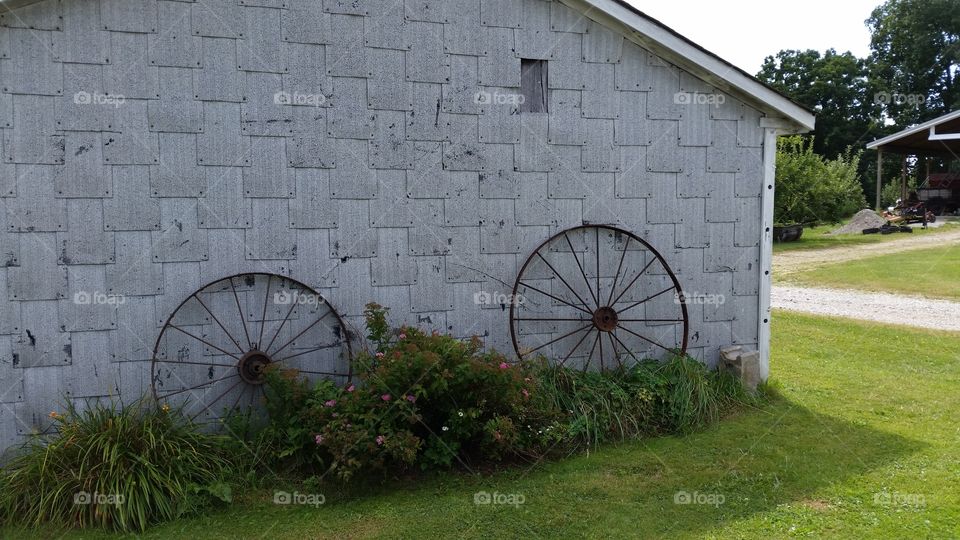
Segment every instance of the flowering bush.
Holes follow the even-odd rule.
[[[409,327],[391,329],[386,322],[386,309],[371,303],[366,312],[368,336],[375,349],[359,354],[355,360],[357,380],[339,388],[326,381],[310,389],[305,382],[287,374],[275,373],[269,377],[270,396],[268,409],[273,436],[283,442],[278,457],[292,459],[296,465],[316,464],[346,479],[362,469],[389,470],[418,466],[425,470],[542,453],[549,443],[542,427],[552,420],[552,406],[538,399],[537,378],[531,365],[515,365],[496,352],[482,352],[479,339],[462,340]]]
[[[327,380],[311,387],[294,372],[272,372],[268,377],[268,410],[270,422],[265,432],[280,460],[346,479],[361,471],[396,472],[416,467],[426,470],[475,465],[526,457],[539,457],[553,449],[569,450],[649,434],[684,431],[718,418],[720,407],[742,399],[739,383],[712,373],[693,358],[678,356],[665,363],[642,362],[630,370],[612,374],[586,373],[547,365],[544,360],[513,363],[497,352],[483,352],[478,338],[465,341],[411,327],[390,328],[386,320],[386,309],[371,303],[365,313],[371,349],[355,358],[356,380],[338,387]]]

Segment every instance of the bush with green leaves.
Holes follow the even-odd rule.
[[[814,152],[812,138],[799,136],[781,137],[778,141],[774,219],[777,224],[805,224],[836,223],[864,208],[866,203],[857,173],[861,154],[849,149],[831,161]]]
[[[495,352],[482,352],[479,339],[462,340],[409,327],[394,329],[386,323],[386,309],[372,303],[365,312],[371,349],[357,356],[354,382],[339,386],[324,380],[312,386],[294,372],[272,372],[268,377],[268,425],[259,436],[274,449],[276,462],[323,476],[332,475],[345,479],[373,471],[388,474],[413,469],[430,470],[461,466],[473,469],[512,459],[538,458],[551,451],[569,452],[607,442],[663,433],[684,432],[714,421],[729,407],[753,400],[731,376],[712,371],[688,356],[675,355],[666,362],[642,362],[627,370],[599,373],[552,366],[543,358],[515,363]]]
[[[231,487],[223,481],[229,474],[230,462],[222,452],[219,438],[202,433],[175,410],[156,408],[152,402],[144,400],[126,406],[97,404],[81,411],[69,404],[63,413],[51,412],[56,431],[50,435],[37,437],[0,470],[0,509],[4,523],[37,526],[48,522],[64,526],[99,527],[122,531],[143,531],[149,524],[172,519],[194,512],[214,501],[231,501]]]

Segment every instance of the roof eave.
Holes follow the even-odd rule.
[[[960,118],[960,109],[926,122],[910,127],[898,132],[871,142],[866,145],[866,149],[874,149],[886,146],[901,139],[915,134],[920,132],[929,130],[929,128],[955,119]]]
[[[582,3],[614,20],[619,21],[636,33],[628,36],[641,45],[654,48],[680,67],[699,75],[704,75],[712,83],[725,83],[757,103],[785,118],[793,125],[793,129],[782,129],[781,133],[807,133],[815,128],[815,116],[813,112],[763,83],[749,74],[710,52],[622,0],[562,0],[571,4]]]

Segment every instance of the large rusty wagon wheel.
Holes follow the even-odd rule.
[[[341,385],[352,378],[350,336],[340,316],[320,293],[301,283],[283,276],[263,273],[250,273],[228,277],[207,285],[183,300],[166,321],[156,342],[152,362],[152,385],[154,398],[160,403],[181,407],[188,418],[201,423],[210,423],[230,414],[245,414],[255,410],[266,394],[264,387],[267,372],[271,369],[287,369],[311,379],[328,378]]]
[[[624,367],[625,361],[633,361],[661,359],[674,352],[685,353],[688,334],[688,315],[681,287],[674,273],[658,251],[636,235],[616,227],[586,225],[562,231],[541,244],[522,266],[515,284],[510,309],[511,337],[519,359],[542,355],[559,365],[602,370]]]

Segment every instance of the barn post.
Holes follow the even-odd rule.
[[[764,131],[763,152],[763,183],[761,195],[761,216],[760,273],[758,330],[758,349],[760,353],[760,378],[765,381],[769,375],[770,343],[770,302],[772,271],[772,250],[774,215],[775,178],[776,168],[777,142],[778,132],[776,128],[767,127]]]
[[[875,201],[876,199],[875,209],[880,212],[881,209],[881,200],[882,178],[882,164],[883,148],[877,148],[876,178],[876,194]]]

